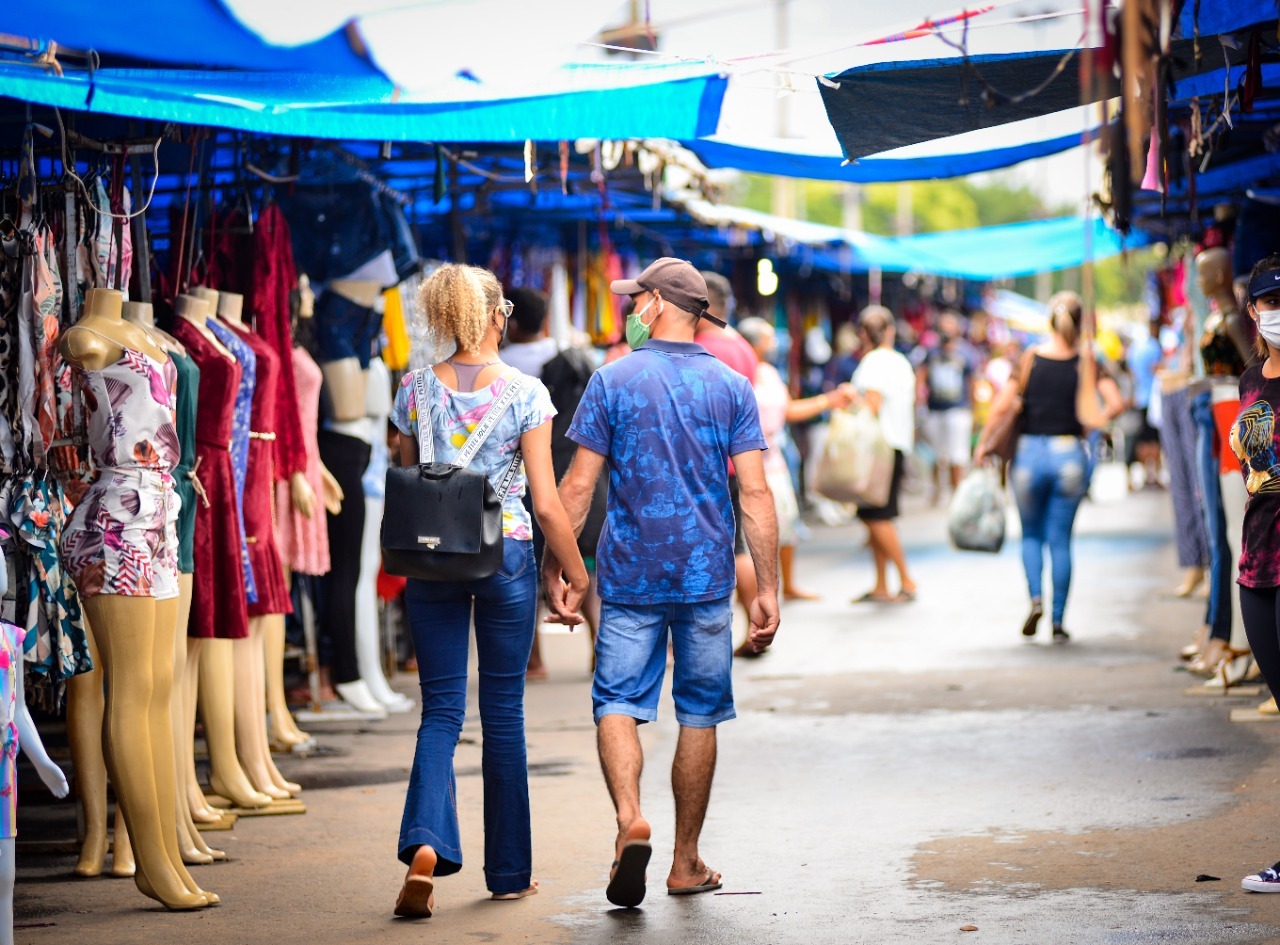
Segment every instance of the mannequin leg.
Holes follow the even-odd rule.
[[[273,623],[283,624],[283,615],[270,615],[259,619],[257,628],[251,634],[255,642],[251,667],[254,673],[253,691],[255,699],[256,726],[255,733],[258,754],[264,761],[266,772],[275,787],[294,797],[301,793],[302,786],[285,779],[272,759],[266,723],[266,628]]]
[[[169,860],[166,844],[164,814],[157,784],[150,709],[155,690],[157,604],[152,598],[103,595],[85,599],[83,605],[96,631],[107,683],[104,746],[108,770],[128,825],[138,866],[135,882],[140,891],[171,909],[190,909],[208,906],[208,898],[189,891]],[[170,666],[171,639],[164,635],[165,650],[161,662]],[[173,801],[167,794],[168,812],[173,810]]]
[[[79,859],[74,869],[75,876],[95,877],[101,874],[107,849],[107,774],[102,740],[105,705],[101,659],[91,627],[86,619],[85,630],[90,654],[95,670],[72,677],[67,683],[67,701],[66,722],[68,738],[75,774],[75,791],[83,813],[84,834]]]
[[[13,945],[13,895],[16,876],[16,842],[14,837],[0,839],[0,945]]]
[[[117,804],[114,827],[112,837],[112,865],[110,869],[110,875],[117,878],[133,878],[136,874],[136,864],[123,812],[123,805]]]
[[[186,869],[179,840],[177,813],[177,768],[174,750],[174,737],[172,717],[175,637],[180,605],[179,597],[156,601],[155,644],[153,655],[153,688],[149,711],[149,726],[153,739],[152,751],[160,819],[166,853],[175,872],[187,890],[196,895],[204,895],[210,904],[217,902],[217,897],[200,889]]]
[[[254,789],[242,768],[236,754],[234,712],[235,696],[233,640],[207,639],[201,645],[199,695],[200,714],[203,719],[211,766],[210,784],[214,791],[241,808],[257,808],[269,805],[272,798]]]
[[[182,730],[184,737],[180,747],[187,801],[193,823],[218,823],[222,816],[209,805],[200,786],[195,767],[194,748],[194,738],[199,690],[199,674],[200,658],[204,641],[198,638],[188,638],[186,664]]]
[[[173,691],[170,703],[175,765],[176,783],[182,789],[176,792],[177,822],[183,861],[188,864],[207,864],[215,859],[213,852],[204,842],[192,820],[191,810],[186,798],[186,759],[192,734],[185,728],[187,675],[187,631],[191,606],[193,577],[183,573],[179,578],[180,595],[178,601],[177,627],[174,636],[173,659]]]
[[[235,685],[234,702],[234,723],[237,752],[244,770],[254,788],[274,799],[282,800],[291,796],[290,792],[277,786],[268,769],[271,765],[265,727],[265,693],[260,669],[264,653],[262,639],[262,618],[255,617],[249,619],[249,637],[232,642]]]
[[[384,674],[380,657],[380,629],[376,581],[381,559],[380,532],[384,503],[381,497],[365,497],[366,510],[361,548],[360,575],[356,589],[356,646],[360,677],[367,685],[372,696],[391,712],[405,712],[412,708],[413,702],[392,689]]]
[[[298,729],[288,707],[285,695],[283,666],[286,638],[285,624],[283,616],[267,620],[264,627],[265,664],[267,708],[270,720],[271,744],[283,747],[290,747],[310,741],[311,737]],[[288,567],[283,567],[286,586],[291,587],[291,573]]]

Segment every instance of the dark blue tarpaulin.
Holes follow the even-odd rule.
[[[384,78],[295,73],[102,68],[93,74],[70,70],[60,77],[12,60],[0,63],[0,95],[38,104],[95,113],[281,135],[348,140],[466,142],[558,141],[580,138],[692,138],[715,132],[727,81],[705,66],[636,63],[568,65],[547,79],[531,82],[519,98],[496,98],[464,80],[417,96],[400,93]]]
[[[818,83],[827,114],[847,157],[855,160],[883,151],[1056,112],[1081,104],[1078,54],[1055,50],[880,63],[854,68],[830,77],[838,87]],[[1118,93],[1113,82],[1100,97],[1109,98]],[[1018,97],[1037,88],[1039,92],[1022,100]],[[1057,71],[1065,57],[1066,65]]]
[[[1192,38],[1198,32],[1201,37],[1238,30],[1247,27],[1277,20],[1278,12],[1276,0],[1185,0],[1178,23],[1182,38]]]
[[[684,146],[695,153],[710,168],[731,168],[747,172],[819,180],[844,181],[861,183],[906,181],[956,177],[1008,167],[1021,162],[1062,152],[1094,138],[1092,131],[1086,139],[1077,133],[1005,147],[992,148],[961,153],[899,158],[869,157],[847,163],[838,155],[819,155],[794,151],[766,150],[714,139],[684,141]]]

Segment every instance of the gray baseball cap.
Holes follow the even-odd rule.
[[[612,293],[629,296],[645,291],[656,291],[679,308],[724,326],[725,322],[708,313],[707,285],[701,273],[688,261],[671,257],[662,257],[652,263],[635,279],[613,281],[610,286]]]

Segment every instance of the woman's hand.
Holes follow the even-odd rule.
[[[839,385],[825,395],[828,399],[829,404],[832,409],[846,409],[858,402],[858,390],[848,381]]]

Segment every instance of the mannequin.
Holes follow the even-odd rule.
[[[44,783],[57,798],[65,798],[70,790],[64,773],[48,756],[26,706],[23,689],[22,629],[0,621],[0,678],[4,683],[0,690],[0,714],[9,716],[5,736],[6,744],[17,736],[17,746],[24,752]],[[8,828],[0,831],[0,945],[13,945],[13,897],[16,861],[16,824],[12,816],[16,811],[16,752],[1,763],[5,769],[5,779],[11,790],[4,809],[3,825]],[[7,569],[0,551],[0,596],[7,592]]]
[[[1193,396],[1199,395],[1199,403],[1192,402],[1203,435],[1216,441],[1211,450],[1202,443],[1198,450],[1211,560],[1211,612],[1208,620],[1213,632],[1191,664],[1191,670],[1213,674],[1223,660],[1247,649],[1234,583],[1245,492],[1237,461],[1226,446],[1230,426],[1239,409],[1238,378],[1252,359],[1249,336],[1232,287],[1231,256],[1225,248],[1215,247],[1201,252],[1196,259],[1198,287],[1214,306],[1199,344],[1206,377],[1192,388]]]
[[[244,512],[251,561],[259,597],[249,605],[249,636],[232,642],[236,678],[235,699],[235,729],[239,757],[255,789],[275,800],[285,800],[301,792],[300,786],[285,780],[271,760],[266,727],[264,621],[280,619],[291,610],[272,533],[272,500],[274,492],[273,452],[280,359],[266,342],[249,331],[243,321],[243,296],[223,291],[219,300],[219,317],[255,355],[257,374],[252,403]]]
[[[127,301],[122,308],[125,320],[140,326],[167,352],[178,371],[178,388],[175,404],[181,459],[174,471],[176,489],[182,502],[175,525],[179,536],[180,548],[178,556],[178,621],[174,641],[174,684],[171,705],[177,783],[182,786],[177,798],[179,842],[184,863],[197,866],[226,858],[226,853],[208,847],[195,826],[187,798],[186,771],[191,770],[194,781],[194,748],[191,736],[192,723],[187,723],[188,704],[194,705],[195,692],[188,695],[189,683],[187,669],[187,630],[190,614],[193,583],[189,548],[183,551],[182,541],[194,539],[194,515],[198,494],[192,484],[191,471],[195,456],[194,425],[199,379],[198,368],[178,341],[155,326],[152,304]],[[119,837],[117,833],[115,862],[119,861]],[[190,539],[183,538],[184,528],[191,530]]]
[[[58,348],[86,389],[91,446],[101,473],[76,509],[63,536],[63,555],[94,630],[106,681],[106,763],[129,829],[137,865],[135,883],[141,892],[175,911],[202,908],[218,900],[197,886],[183,864],[178,842],[176,769],[171,717],[174,635],[177,622],[176,541],[169,510],[177,510],[170,471],[177,460],[171,401],[177,377],[167,356],[141,328],[123,321],[121,292],[100,289],[89,294],[81,321],[63,333]],[[123,435],[101,404],[121,384],[130,387],[131,397],[122,401]],[[102,519],[122,530],[120,540],[132,554],[126,569],[104,540]],[[130,464],[129,442],[150,443],[154,457],[147,465]],[[139,559],[152,569],[150,583],[138,578]],[[157,529],[163,537],[152,545]]]
[[[355,611],[365,513],[362,478],[368,464],[374,433],[366,413],[369,351],[359,351],[352,356],[328,361],[321,366],[333,408],[333,420],[322,427],[319,436],[320,456],[326,468],[333,471],[345,498],[342,511],[328,519],[331,565],[323,610],[324,621],[334,647],[330,674],[338,697],[359,712],[378,718],[388,714],[360,677],[356,642]],[[332,337],[341,327],[326,323],[341,316],[343,329],[353,319],[362,323],[352,330],[356,340],[377,336],[368,332],[367,321],[377,319],[385,278],[395,281],[393,264],[383,279],[370,278],[387,252],[360,270],[330,282],[316,314],[321,337]]]
[[[415,705],[412,701],[391,688],[384,675],[380,657],[380,625],[376,584],[381,558],[380,535],[388,451],[385,436],[377,437],[377,431],[386,431],[392,404],[392,381],[390,373],[381,358],[377,357],[370,361],[367,408],[375,432],[371,461],[364,477],[366,511],[361,555],[360,576],[356,591],[356,638],[358,662],[361,680],[366,684],[372,696],[391,713],[408,712]]]
[[[305,456],[302,478],[309,487],[304,494],[298,490],[296,476],[287,487],[281,483],[277,489],[276,541],[285,572],[286,585],[290,583],[294,572],[317,576],[329,573],[330,561],[326,515],[340,514],[344,497],[341,488],[320,459],[318,441],[319,417],[323,372],[304,346],[295,343],[290,354],[297,392],[297,406]],[[267,626],[267,694],[272,740],[277,747],[288,748],[305,745],[313,741],[308,735],[299,731],[286,703],[283,681],[284,627]],[[307,322],[309,330],[314,314],[315,301],[306,273],[299,276],[292,300],[293,325],[291,334],[297,335],[300,323]]]
[[[255,789],[237,759],[234,722],[235,686],[233,640],[248,637],[247,607],[239,549],[238,514],[229,446],[233,398],[240,381],[240,368],[232,353],[217,340],[207,324],[211,309],[207,300],[181,294],[175,301],[175,336],[187,349],[200,368],[199,412],[197,430],[199,472],[211,504],[200,503],[197,514],[196,575],[203,567],[208,573],[193,587],[193,619],[189,628],[188,667],[198,665],[198,703],[205,730],[211,768],[210,784],[214,792],[239,808],[250,810],[269,806],[271,798]],[[193,817],[198,823],[208,812],[198,810],[201,800],[188,791]]]

